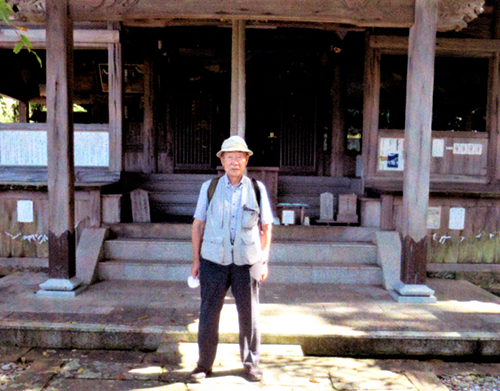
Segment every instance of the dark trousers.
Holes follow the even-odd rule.
[[[241,358],[243,365],[257,365],[260,358],[260,334],[258,324],[258,311],[260,282],[250,277],[250,269],[249,265],[239,266],[233,264],[226,266],[220,265],[201,258],[200,276],[201,298],[200,317],[198,334],[199,356],[198,366],[206,370],[211,370],[216,357],[219,334],[219,325],[220,315],[227,292],[230,286],[236,303],[239,323],[239,341]]]

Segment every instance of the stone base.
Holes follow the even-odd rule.
[[[405,284],[400,281],[399,283],[395,284],[394,289],[388,293],[399,303],[435,303],[438,301],[434,295],[434,291],[425,285],[421,284]]]
[[[358,215],[356,214],[337,214],[336,222],[339,223],[357,224],[359,222]]]
[[[41,297],[56,298],[71,298],[75,297],[80,294],[88,288],[88,286],[87,285],[83,285],[72,291],[65,291],[45,290],[41,289],[35,293],[37,294],[36,295]]]
[[[438,299],[434,296],[410,296],[400,295],[398,292],[394,291],[390,291],[389,293],[394,300],[399,303],[423,304],[436,303]]]
[[[74,297],[81,293],[82,291],[86,289],[86,286],[81,286],[82,282],[75,277],[71,278],[72,279],[56,278],[50,279],[43,283],[39,285],[41,289],[36,294],[39,296],[58,298]]]

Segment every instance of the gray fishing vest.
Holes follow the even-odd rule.
[[[241,222],[240,226],[236,227],[234,242],[231,244],[230,228],[231,204],[225,200],[224,194],[226,190],[224,181],[219,181],[215,190],[213,197],[208,206],[205,228],[201,250],[201,256],[206,259],[219,264],[227,265],[233,263],[238,265],[253,264],[263,258],[261,247],[259,220],[260,210],[251,181],[247,176],[242,177],[242,185],[241,204],[239,212],[241,215]]]

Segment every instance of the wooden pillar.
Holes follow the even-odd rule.
[[[19,123],[28,123],[29,121],[29,104],[25,102],[19,102]]]
[[[438,3],[434,0],[415,0],[415,20],[409,34],[408,67],[406,105],[404,179],[403,184],[403,227],[402,231],[403,241],[401,279],[404,284],[425,284],[427,253],[426,239],[427,229],[426,225],[429,196],[429,190],[431,158],[433,91],[435,52],[438,11]]]
[[[73,98],[72,94],[73,86],[73,24],[69,14],[69,0],[46,0],[47,12],[47,126],[48,152],[49,234],[49,274],[52,279],[72,279],[76,272],[75,225],[74,221],[75,211],[75,200],[74,183],[75,179],[73,149]]]
[[[121,172],[123,164],[122,141],[122,122],[123,102],[122,83],[123,75],[122,56],[121,43],[108,44],[108,97],[109,119],[109,141],[110,171],[117,172]],[[108,29],[113,30],[119,30],[119,23],[108,23]]]
[[[232,28],[232,64],[231,87],[231,109],[230,130],[230,134],[245,137],[245,100],[245,21],[239,20],[234,20]]]
[[[379,123],[380,90],[381,60],[381,54],[369,46],[370,35],[366,32],[365,41],[364,83],[363,112],[362,152],[362,173],[361,177],[363,190],[367,176],[372,177],[376,174],[378,143],[377,139]]]

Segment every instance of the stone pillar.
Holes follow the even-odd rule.
[[[231,86],[231,107],[230,130],[230,134],[245,137],[245,119],[246,114],[245,109],[246,102],[245,85],[245,21],[239,20],[234,20],[232,28],[232,63]]]
[[[73,86],[73,24],[69,14],[69,0],[47,0],[47,121],[48,159],[49,229],[49,280],[41,285],[42,290],[37,293],[45,295],[73,296],[80,283],[76,278],[75,219],[75,200],[74,183],[75,179],[73,149],[73,98],[72,94]]]
[[[438,14],[438,3],[434,0],[416,0],[414,25],[410,28],[408,58],[405,137],[405,167],[403,185],[403,214],[401,282],[396,288],[396,297],[398,301],[424,302],[435,301],[432,290],[425,285],[426,279],[427,247],[426,237],[427,233],[426,225],[429,193],[432,133],[431,135],[435,51]]]

